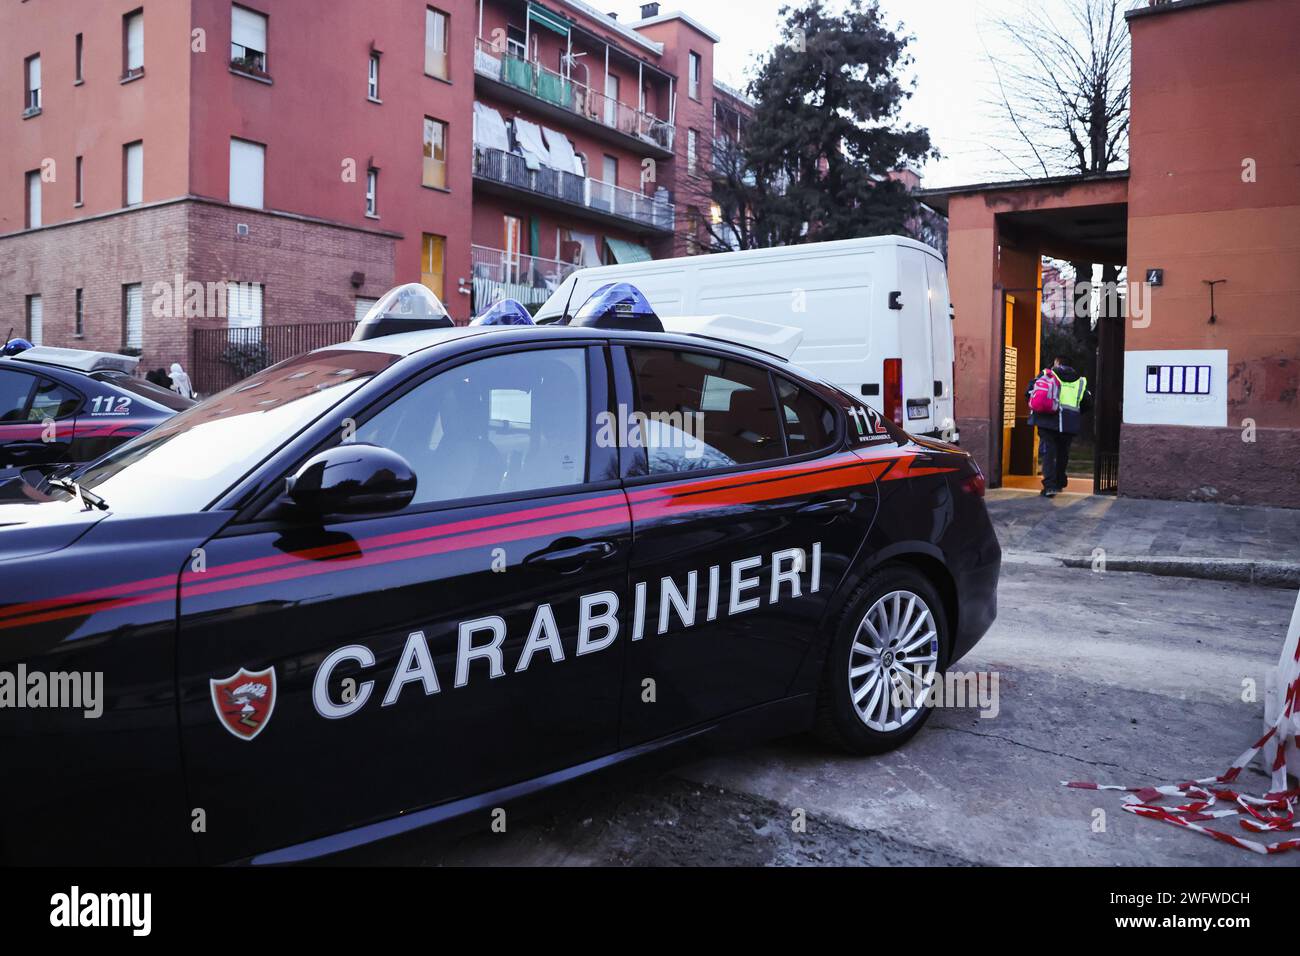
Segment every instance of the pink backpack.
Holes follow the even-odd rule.
[[[1045,370],[1043,374],[1036,379],[1029,400],[1030,411],[1041,413],[1056,413],[1060,407],[1059,401],[1060,387],[1060,381],[1051,370]]]

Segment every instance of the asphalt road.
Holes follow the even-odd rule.
[[[1120,810],[1120,794],[1066,789],[1061,780],[1158,785],[1222,772],[1261,732],[1265,672],[1276,662],[1296,595],[1288,591],[1176,578],[1009,563],[1004,566],[999,621],[959,669],[998,673],[997,716],[981,717],[976,709],[938,709],[922,732],[901,750],[879,757],[857,759],[829,753],[809,738],[797,737],[618,782],[590,781],[545,809],[507,817],[505,833],[490,832],[488,819],[464,836],[414,834],[335,858],[340,863],[515,865],[737,864],[1254,865],[1295,868],[1300,853],[1266,858]],[[1259,794],[1267,789],[1267,776],[1253,768],[1239,779],[1240,790]],[[1256,702],[1243,702],[1243,680],[1251,677],[1260,689]],[[1097,832],[1097,809],[1104,811],[1104,830]]]

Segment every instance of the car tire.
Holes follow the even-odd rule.
[[[905,693],[889,699],[886,682],[906,674],[921,682],[912,687],[927,686],[929,681],[942,680],[941,666],[948,660],[951,646],[945,610],[937,588],[921,571],[907,565],[887,565],[873,572],[851,597],[831,639],[819,689],[815,733],[828,746],[859,755],[880,754],[898,747],[911,738],[928,720],[932,706],[907,707]],[[932,666],[923,658],[934,657]],[[912,646],[924,638],[921,647]]]

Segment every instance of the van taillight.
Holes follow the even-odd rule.
[[[884,361],[883,409],[885,416],[901,427],[904,425],[902,390],[902,360],[898,358],[891,358]]]

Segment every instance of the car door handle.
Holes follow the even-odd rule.
[[[840,515],[849,513],[854,507],[853,501],[846,498],[811,503],[798,508],[796,513],[800,515],[831,518]]]
[[[578,570],[592,562],[606,558],[614,554],[617,548],[612,541],[601,540],[563,548],[543,550],[527,556],[522,563],[529,566],[543,567],[565,572]]]

